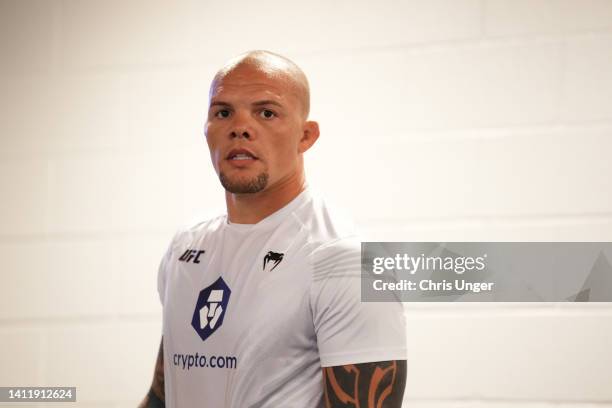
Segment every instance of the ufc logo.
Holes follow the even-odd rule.
[[[198,250],[188,249],[180,256],[179,261],[187,262],[200,263],[199,258],[199,256],[206,252],[203,250]]]

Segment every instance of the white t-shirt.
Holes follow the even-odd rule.
[[[254,407],[312,408],[323,407],[322,367],[378,361],[406,359],[405,323],[401,303],[362,303],[360,285],[360,243],[323,202],[305,190],[287,205],[256,224],[230,224],[225,215],[177,232],[161,262],[158,278],[158,289],[163,308],[164,369],[166,408],[245,408]]]

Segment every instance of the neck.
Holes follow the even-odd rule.
[[[305,189],[305,180],[303,172],[298,172],[258,193],[248,194],[235,194],[225,191],[226,203],[229,221],[233,223],[246,224],[255,224],[277,211],[289,203]]]

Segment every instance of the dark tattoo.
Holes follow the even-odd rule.
[[[388,361],[365,363],[323,368],[325,408],[401,408],[406,379],[406,360],[397,360],[395,361]]]
[[[164,374],[164,369],[163,346],[163,338],[162,338],[159,349],[155,369],[153,382],[151,388],[152,393],[154,393],[161,401],[165,401]]]
[[[150,390],[147,396],[146,408],[165,408],[165,402],[158,398],[156,394],[151,390]]]
[[[153,381],[150,390],[138,407],[139,408],[165,408],[164,370],[163,345],[163,338],[162,336],[155,367]]]

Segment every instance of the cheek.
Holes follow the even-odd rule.
[[[289,139],[287,137],[287,133],[281,136],[282,143],[276,143],[273,147],[275,150],[276,162],[281,164],[285,167],[289,166],[294,163],[295,163],[298,155],[297,151],[298,147],[298,142],[296,137]]]
[[[220,148],[219,141],[215,133],[210,131],[210,128],[207,133],[206,140],[208,147],[211,159],[215,167],[219,161],[220,153]]]
[[[206,137],[206,142],[210,152],[212,158],[216,145],[213,137],[209,132]]]
[[[223,127],[218,123],[209,123],[206,127],[206,139],[209,147],[218,146],[221,139],[221,135],[223,134]]]

